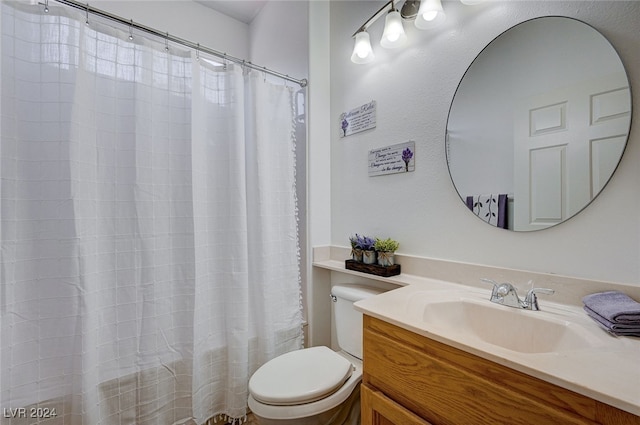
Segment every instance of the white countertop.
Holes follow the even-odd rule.
[[[452,291],[461,291],[478,300],[485,299],[488,304],[491,290],[420,277],[403,282],[406,286],[357,302],[355,306],[359,311],[424,336],[589,397],[640,416],[640,338],[611,336],[586,315],[581,307],[574,305],[556,304],[540,297],[539,302],[542,311],[525,313],[548,315],[574,323],[586,332],[594,342],[595,348],[580,349],[543,353],[525,353],[509,350],[474,338],[463,332],[446,331],[425,321],[421,315],[416,313],[416,299],[436,298]],[[394,280],[405,280],[396,276]],[[507,309],[511,307],[496,306]]]

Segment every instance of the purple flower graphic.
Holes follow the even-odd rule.
[[[407,147],[407,148],[402,151],[402,159],[405,163],[405,169],[407,173],[409,170],[409,163],[413,156],[414,155],[410,148]]]
[[[347,122],[346,118],[343,118],[341,125],[341,127],[343,131],[343,135],[346,136],[346,131],[349,125],[348,120]]]

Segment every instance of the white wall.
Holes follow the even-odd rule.
[[[249,25],[229,17],[211,9],[188,0],[159,1],[155,0],[129,0],[125,1],[103,0],[95,0],[90,2],[91,6],[98,8],[163,32],[169,32],[170,34],[239,58],[249,58]]]
[[[308,89],[309,117],[309,151],[308,155],[309,201],[309,208],[310,246],[327,246],[331,244],[331,185],[330,150],[331,132],[330,89],[331,85],[330,70],[330,1],[311,1],[309,5],[309,66],[310,84]]]
[[[309,142],[308,147],[308,217],[309,223],[308,246],[327,246],[331,244],[331,185],[330,150],[331,130],[330,97],[330,3],[326,1],[309,1],[309,77],[310,85],[308,89],[309,118],[308,123]],[[330,274],[328,270],[311,268],[308,296],[309,345],[331,345],[330,330],[331,304],[328,302]]]
[[[382,5],[377,1],[333,1],[331,5],[331,110],[331,244],[348,246],[348,236],[355,233],[395,238],[400,241],[400,252],[405,254],[640,285],[640,127],[632,125],[629,143],[618,170],[601,195],[584,211],[561,225],[539,232],[515,233],[493,228],[479,220],[464,207],[451,182],[446,164],[444,139],[448,110],[457,85],[468,66],[482,48],[503,31],[524,20],[545,15],[561,15],[581,19],[602,32],[618,51],[629,74],[632,87],[640,87],[640,32],[636,29],[640,18],[640,2],[514,1],[493,1],[475,6],[465,6],[457,1],[443,1],[448,21],[438,30],[422,32],[406,25],[409,42],[403,49],[390,51],[379,48],[383,22],[375,23],[370,30],[377,61],[368,65],[355,65],[349,59],[352,47],[351,34]],[[371,149],[407,141],[416,141],[416,172],[369,178],[367,172],[367,152]],[[378,109],[376,129],[339,139],[339,114],[375,99]],[[639,99],[635,97],[634,121],[639,122]]]
[[[298,79],[308,78],[308,1],[293,1],[271,0],[264,5],[260,12],[250,24],[250,58],[253,63],[270,68]]]

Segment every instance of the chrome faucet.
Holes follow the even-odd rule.
[[[511,283],[505,283],[499,284],[491,279],[481,278],[481,281],[492,284],[493,288],[490,300],[492,302],[515,308],[538,311],[539,307],[536,294],[539,293],[551,295],[555,293],[555,291],[551,289],[541,288],[533,288],[527,292],[527,293],[523,301],[517,294],[517,290]]]

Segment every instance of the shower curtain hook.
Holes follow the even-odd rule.
[[[266,78],[267,72],[266,73],[267,69],[265,65],[263,68],[263,82],[267,83],[266,82]]]
[[[199,61],[200,59],[200,43],[197,43],[196,54],[196,60]]]
[[[170,33],[166,32],[165,43],[165,51],[168,52],[169,52],[169,34]]]
[[[130,20],[129,33],[129,40],[133,40],[134,39],[133,34],[133,19]]]
[[[228,66],[227,59],[227,54],[226,51],[223,55],[223,71],[226,71],[227,69],[227,64]]]
[[[47,13],[49,12],[48,1],[49,0],[45,0],[44,5],[44,12]]]
[[[86,9],[85,7],[86,15],[86,19],[85,23],[88,27],[90,25],[89,18],[89,3],[86,3]]]

